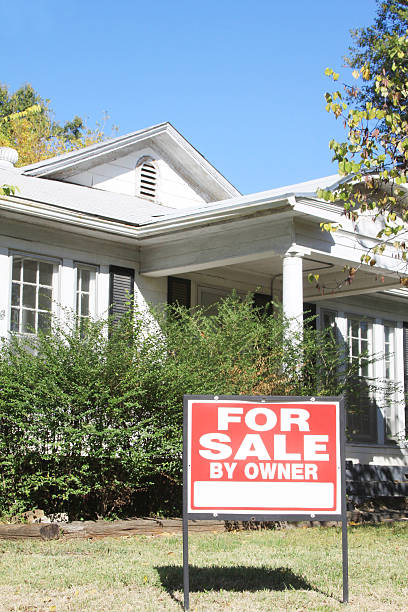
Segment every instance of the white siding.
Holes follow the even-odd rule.
[[[205,204],[205,200],[195,191],[187,183],[182,177],[163,160],[158,160],[159,174],[159,188],[158,193],[160,202],[168,206],[179,209],[184,208],[188,208]]]
[[[206,201],[182,176],[165,161],[159,158],[152,149],[144,148],[138,151],[118,158],[111,162],[100,164],[80,173],[72,175],[66,180],[71,183],[95,188],[110,192],[134,196],[139,194],[138,172],[136,166],[141,157],[149,156],[156,160],[158,168],[157,202],[176,209],[193,207],[204,205]]]
[[[408,466],[408,448],[386,445],[346,444],[346,460],[356,463],[387,466]]]

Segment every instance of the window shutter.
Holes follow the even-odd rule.
[[[316,316],[316,305],[312,303],[310,303],[304,302],[303,304],[304,318],[307,318]],[[309,328],[317,330],[317,320],[316,318],[311,321],[308,321],[306,324]]]
[[[260,313],[263,314],[271,315],[273,311],[273,307],[271,302],[272,300],[272,296],[264,294],[258,293],[254,293],[253,300],[254,306],[260,309]]]
[[[168,304],[172,305],[176,305],[176,304],[190,308],[191,304],[191,281],[187,279],[175,277],[168,277]]]
[[[110,313],[117,319],[127,312],[133,303],[134,297],[134,269],[110,266],[110,295],[109,299],[110,303]]]
[[[403,322],[403,341],[404,363],[404,390],[407,395],[408,393],[408,322]],[[407,400],[405,400],[405,427],[406,433],[408,436],[408,407]]]

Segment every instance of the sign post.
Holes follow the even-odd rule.
[[[346,504],[345,500],[344,411],[342,397],[327,397],[203,396],[185,395],[184,400],[183,466],[183,563],[184,609],[189,611],[188,519],[246,520],[338,520],[342,522],[343,602],[348,602],[348,561]]]

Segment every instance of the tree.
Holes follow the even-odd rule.
[[[405,277],[408,258],[408,237],[406,223],[408,219],[408,191],[406,187],[408,167],[408,31],[407,1],[388,0],[380,5],[375,25],[353,33],[356,43],[349,61],[353,78],[362,80],[362,86],[352,86],[345,84],[343,90],[325,94],[327,111],[333,113],[336,119],[342,119],[346,132],[346,140],[339,142],[333,139],[329,145],[334,154],[332,160],[337,162],[339,173],[347,178],[333,191],[319,190],[318,195],[326,200],[343,204],[345,216],[353,221],[357,221],[361,215],[370,216],[382,226],[377,233],[378,243],[362,256],[362,263],[376,265],[376,256],[391,248],[401,260],[401,283],[408,286],[408,281]],[[328,223],[322,224],[322,228],[333,232],[340,227]],[[325,73],[337,82],[339,74],[328,68]]]
[[[83,118],[76,116],[62,125],[54,120],[49,100],[43,98],[35,91],[31,85],[27,84],[18,89],[12,94],[5,85],[0,85],[0,145],[15,148],[19,154],[18,166],[27,165],[63,153],[67,152],[93,144],[104,139],[103,126],[98,126],[94,129],[90,129]]]
[[[351,30],[354,45],[349,48],[349,56],[344,58],[347,65],[354,69],[360,70],[362,66],[366,68],[367,82],[362,86],[361,91],[350,92],[349,101],[357,99],[363,109],[368,100],[377,106],[381,106],[382,100],[376,91],[374,79],[368,75],[377,75],[384,72],[389,74],[392,69],[393,62],[388,45],[389,37],[395,35],[399,37],[405,35],[408,24],[408,0],[377,0],[377,13],[372,26]]]

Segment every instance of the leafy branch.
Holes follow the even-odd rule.
[[[376,256],[380,255],[391,246],[395,256],[404,263],[404,274],[408,260],[408,243],[406,239],[408,215],[408,191],[407,187],[408,149],[408,36],[389,33],[384,36],[383,44],[387,50],[390,62],[388,71],[383,67],[380,73],[373,74],[369,61],[352,71],[353,79],[372,82],[375,94],[374,100],[380,100],[380,105],[369,100],[361,105],[361,90],[356,86],[344,85],[344,90],[325,94],[327,112],[332,113],[337,120],[341,120],[346,131],[346,140],[339,142],[333,138],[328,145],[333,152],[333,161],[337,162],[339,174],[346,178],[338,183],[334,189],[318,189],[318,196],[326,201],[342,205],[344,216],[355,224],[360,218],[369,218],[380,225],[376,234],[377,244],[367,249],[361,257],[361,265],[356,268],[347,268],[352,272],[341,284],[352,281],[355,272],[364,263],[374,267],[377,262]],[[341,228],[341,224],[321,223],[322,230],[334,232]],[[340,75],[328,67],[325,74],[337,82]],[[402,285],[408,284],[405,278],[401,277]],[[354,107],[353,100],[360,102]]]

